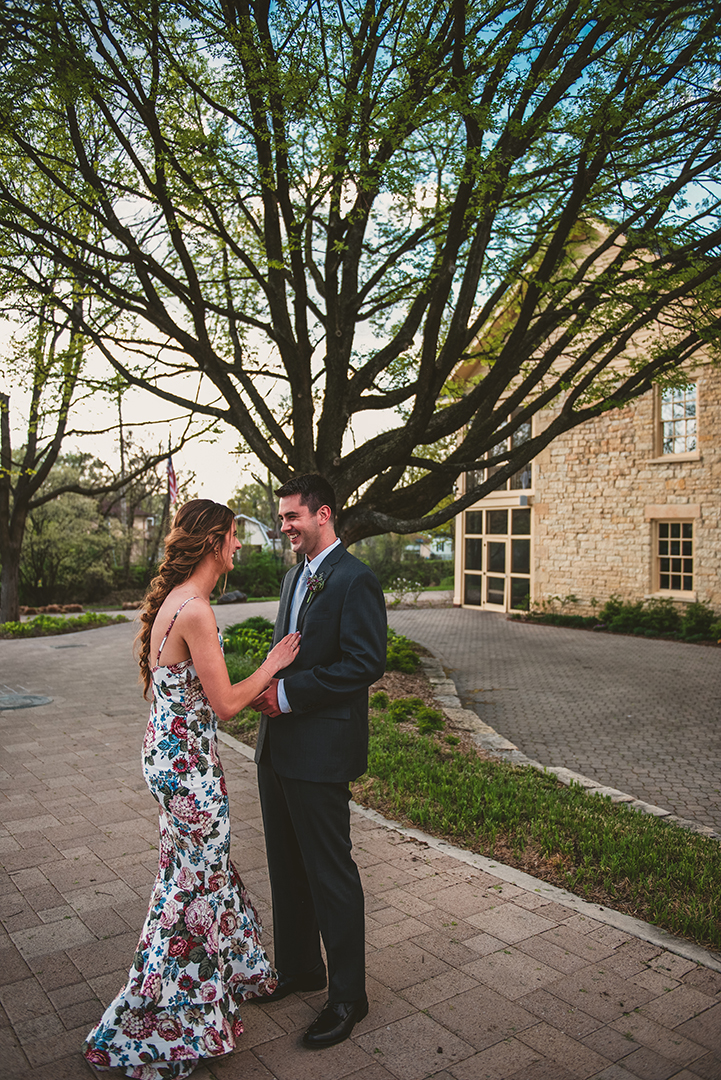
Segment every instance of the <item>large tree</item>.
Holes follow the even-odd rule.
[[[143,0],[7,0],[1,17],[0,154],[15,165],[0,175],[0,227],[64,263],[94,302],[75,314],[80,328],[128,383],[235,427],[245,445],[280,482],[296,471],[320,470],[335,485],[341,502],[340,532],[348,542],[383,531],[409,532],[432,527],[505,481],[559,433],[642,393],[717,339],[719,331],[719,42],[716,5],[684,0],[499,0]],[[34,197],[37,181],[55,186],[91,223],[81,236]],[[512,439],[536,412],[552,406],[552,422],[528,440]],[[447,500],[458,472],[474,469],[477,481],[457,500]]]

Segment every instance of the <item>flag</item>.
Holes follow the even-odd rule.
[[[171,506],[175,505],[178,495],[178,490],[177,481],[171,457],[169,456],[167,460],[168,489],[170,502]]]

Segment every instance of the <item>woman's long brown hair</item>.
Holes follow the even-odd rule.
[[[177,511],[170,531],[165,540],[165,554],[156,577],[152,580],[145,598],[140,620],[142,625],[136,640],[141,679],[146,697],[152,681],[152,672],[150,658],[150,641],[152,628],[158,611],[172,589],[188,579],[204,556],[211,550],[224,543],[234,520],[233,511],[225,505],[202,499],[196,499],[186,503]]]

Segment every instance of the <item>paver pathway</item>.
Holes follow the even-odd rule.
[[[197,1080],[423,1080],[713,1080],[721,1075],[721,963],[708,957],[703,965],[612,927],[530,878],[511,885],[502,868],[475,858],[462,859],[389,828],[368,816],[353,814],[353,838],[367,896],[370,1013],[347,1043],[315,1054],[301,1048],[300,1035],[325,999],[323,994],[294,995],[275,1005],[248,1004],[244,1011],[246,1031],[233,1055],[196,1071]],[[0,1075],[3,1080],[76,1080],[94,1075],[78,1052],[83,1037],[127,976],[157,864],[157,809],[140,776],[140,747],[147,716],[130,653],[133,629],[129,624],[61,638],[0,642],[0,681],[13,690],[50,696],[53,703],[31,709],[0,712],[0,854],[5,869],[0,873]],[[221,747],[231,801],[234,857],[268,924],[269,897],[254,767],[239,749]],[[222,621],[238,618],[235,608]]]
[[[721,832],[721,651],[714,648],[669,641],[589,632],[514,622],[494,613],[448,608],[395,610],[388,618],[394,628],[429,647],[441,660],[455,681],[464,705],[530,757],[548,766],[562,766]]]

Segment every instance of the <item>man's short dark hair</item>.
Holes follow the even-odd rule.
[[[336,518],[336,492],[331,487],[326,478],[318,473],[304,473],[300,476],[293,476],[279,487],[275,488],[275,494],[281,498],[290,495],[299,495],[301,503],[310,510],[311,514],[316,514],[321,507],[330,507],[331,518]]]
[[[327,505],[331,511],[331,520],[335,520],[336,510],[336,498],[334,490],[328,481],[322,476],[318,474],[303,474],[291,478],[275,491],[276,496],[285,497],[298,494],[302,505],[307,506],[311,513],[317,513],[321,506]]]

